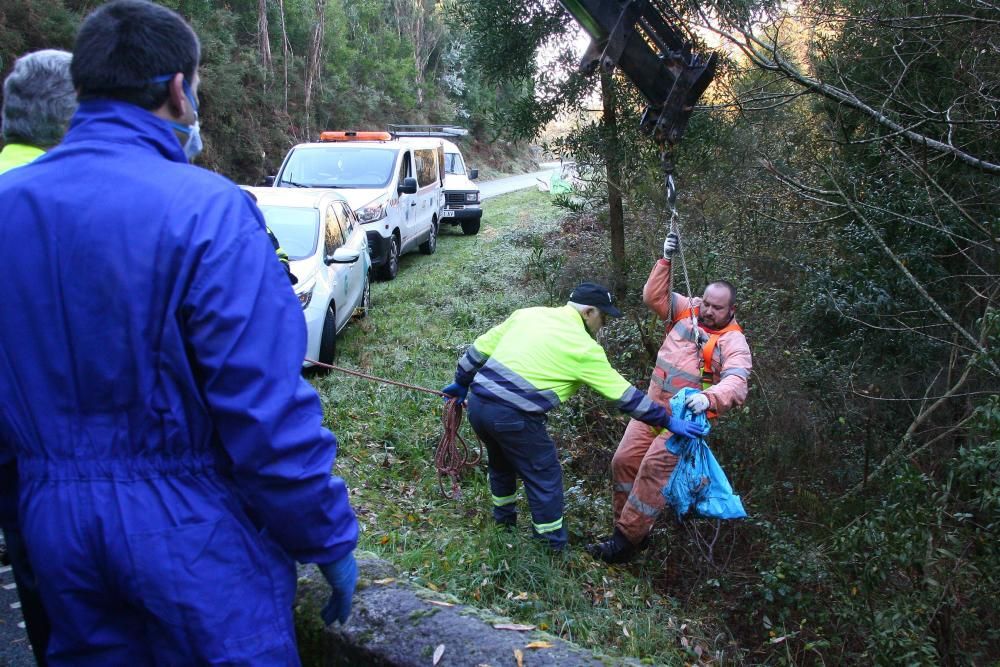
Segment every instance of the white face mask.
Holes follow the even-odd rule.
[[[187,139],[183,146],[183,150],[189,162],[193,162],[194,158],[203,150],[203,143],[200,134],[200,123],[196,118],[195,123],[190,126],[186,126],[174,125],[181,131],[187,130]]]
[[[194,123],[189,126],[174,122],[172,124],[175,129],[187,135],[187,139],[184,143],[183,150],[189,162],[192,162],[197,155],[203,150],[203,143],[200,134],[200,121],[198,115],[198,106],[185,81],[184,88],[184,92],[192,106],[195,118]]]
[[[182,147],[185,155],[190,163],[203,150],[203,143],[200,134],[200,123],[198,115],[198,104],[186,80],[183,84],[184,93],[191,105],[195,118],[193,125],[186,125],[175,122],[171,122],[171,126],[176,130],[188,136]],[[170,79],[172,75],[165,75],[167,76],[158,77],[153,80],[154,83],[163,83]]]

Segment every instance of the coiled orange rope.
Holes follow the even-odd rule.
[[[474,456],[460,432],[464,412],[463,403],[456,398],[449,398],[442,414],[442,436],[437,446],[435,454],[435,462],[441,494],[448,498],[453,499],[459,497],[460,493],[459,480],[465,469],[476,465],[482,460],[482,442],[479,440],[479,451]],[[447,474],[452,480],[452,489],[450,494],[444,489],[444,478]],[[456,444],[456,441],[461,444],[461,451]]]
[[[464,412],[463,403],[440,391],[419,386],[387,379],[335,365],[323,363],[307,358],[306,361],[318,367],[333,370],[372,381],[430,394],[448,399],[442,414],[442,435],[437,446],[434,459],[440,489],[443,496],[452,500],[460,496],[459,481],[466,468],[476,466],[482,459],[482,444],[480,440],[478,453],[472,451],[460,433]],[[451,478],[451,492],[446,492],[444,481],[445,477]]]

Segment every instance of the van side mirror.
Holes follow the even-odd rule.
[[[324,258],[324,262],[326,265],[335,264],[349,264],[358,260],[360,256],[360,251],[342,247],[336,249],[332,255],[329,255]]]
[[[469,179],[472,180],[478,179],[479,171],[478,169],[470,169],[469,172]]]
[[[273,186],[276,176],[274,175],[270,175],[264,177],[259,183],[258,185],[261,186],[269,187]]]
[[[415,178],[411,177],[407,177],[403,179],[402,183],[398,185],[397,190],[398,194],[414,194],[417,190],[417,182]]]

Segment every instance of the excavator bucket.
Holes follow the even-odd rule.
[[[692,52],[692,45],[671,22],[674,17],[667,4],[661,0],[560,0],[593,40],[581,63],[581,68],[589,72],[601,67],[610,72],[617,66],[637,87],[648,103],[640,125],[641,130],[659,143],[672,146],[679,142],[695,105],[714,77],[717,58],[714,53],[705,58]]]

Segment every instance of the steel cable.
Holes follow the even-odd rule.
[[[661,155],[661,162],[664,166],[666,197],[669,211],[668,232],[677,235],[677,251],[680,257],[692,327],[693,331],[696,320],[693,309],[693,298],[680,230],[680,216],[676,206],[677,190],[673,173],[673,159],[672,148],[662,148]],[[671,270],[670,281],[668,288],[668,330],[674,320],[672,290],[672,285],[675,273]],[[695,341],[700,350],[700,341]]]

